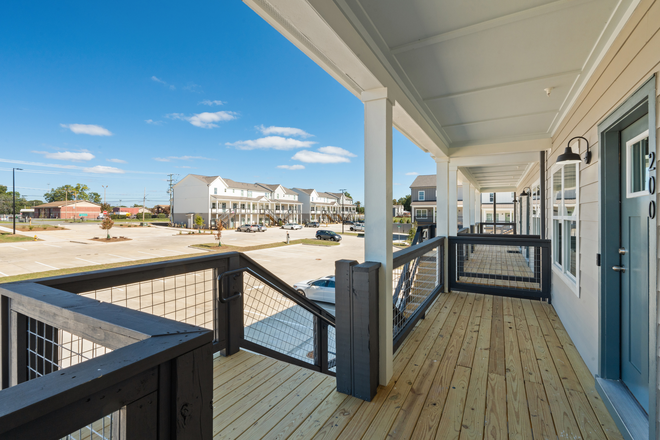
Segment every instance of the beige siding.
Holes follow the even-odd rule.
[[[546,153],[546,206],[550,206],[551,170],[559,154],[563,153],[567,141],[574,136],[585,136],[591,145],[592,159],[589,165],[581,164],[580,171],[579,251],[580,255],[580,296],[575,295],[563,279],[553,273],[554,306],[592,373],[597,373],[598,349],[598,296],[599,272],[596,263],[596,255],[599,251],[598,245],[599,197],[599,166],[598,125],[654,74],[660,72],[660,1],[642,0],[620,33],[554,134],[552,149]],[[518,190],[531,185],[540,175],[537,167],[524,180]],[[546,233],[549,238],[551,223],[549,208],[546,223]],[[580,145],[581,156],[587,149],[583,141]],[[656,125],[660,128],[660,119]]]

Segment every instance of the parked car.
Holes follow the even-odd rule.
[[[327,240],[333,240],[337,242],[341,241],[342,237],[338,234],[332,231],[326,230],[320,230],[316,232],[316,239]]]
[[[345,220],[343,222],[344,225],[353,225],[354,223],[353,221]]]
[[[98,220],[102,220],[106,217],[102,214],[98,216],[97,218]]]
[[[258,232],[264,232],[268,229],[267,228],[265,225],[252,225],[252,227],[256,227]]]
[[[350,226],[350,230],[353,231],[364,232],[364,224],[359,223],[355,223],[355,224]]]
[[[309,222],[307,225],[307,227],[318,228],[320,226],[319,222],[313,221],[315,222]]]
[[[289,229],[293,230],[302,229],[303,227],[302,225],[295,223],[287,223],[282,226],[282,229]]]
[[[294,284],[294,288],[302,295],[311,300],[325,302],[335,304],[335,278],[332,274],[331,276],[326,276],[318,279],[302,281],[302,282]]]
[[[258,231],[258,227],[257,225],[253,225],[245,224],[238,227],[237,227],[236,231],[239,232],[256,232]]]

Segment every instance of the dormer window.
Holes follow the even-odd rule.
[[[249,191],[247,193],[248,197],[252,197],[252,191],[247,190]]]
[[[217,192],[217,188],[212,189],[214,190],[214,195],[217,195],[218,191]]]

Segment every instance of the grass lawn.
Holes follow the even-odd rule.
[[[357,236],[364,235],[364,233],[350,232],[338,232],[339,235],[353,236]]]
[[[223,245],[219,248],[216,243],[194,245],[190,246],[206,250],[210,249],[219,253],[231,252],[234,251],[243,252],[273,248],[281,247],[299,244],[323,246],[335,246],[341,244],[337,242],[325,240],[307,239],[299,239],[295,240],[290,240],[290,244],[288,245],[284,242],[278,242],[252,246],[241,246]]]
[[[0,233],[0,243],[11,243],[18,242],[33,241],[35,240],[31,237],[20,235],[15,235],[8,233]]]

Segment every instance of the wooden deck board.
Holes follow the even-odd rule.
[[[460,440],[590,438],[617,440],[623,439],[594,388],[594,379],[576,350],[552,306],[532,301],[461,293],[442,294],[395,354],[394,379],[385,387],[381,387],[371,403],[335,392],[335,378],[244,351],[228,358],[214,357],[214,438],[325,439],[456,439]]]

